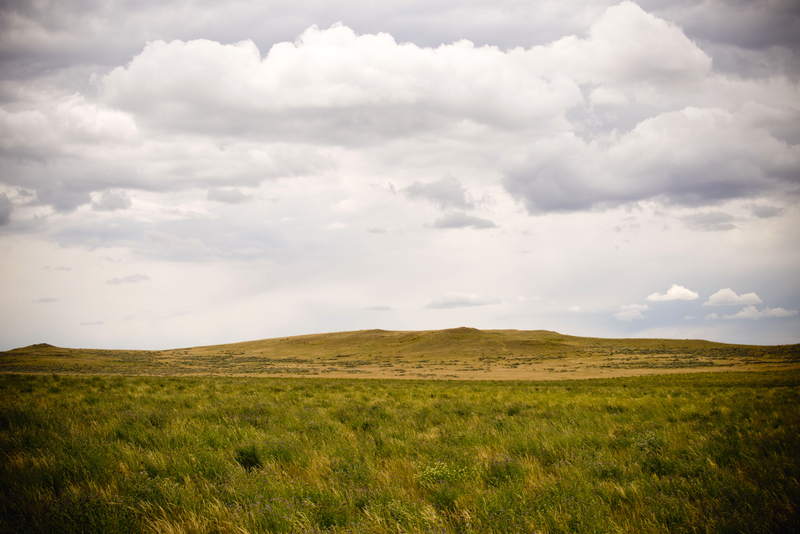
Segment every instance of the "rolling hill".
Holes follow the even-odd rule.
[[[486,330],[462,327],[453,329],[424,331],[394,331],[372,330],[306,335],[218,345],[156,351],[75,349],[39,344],[0,353],[0,373],[30,373],[192,376],[309,376],[373,378],[500,380],[528,380],[588,378],[693,372],[800,369],[800,345],[758,346],[725,344],[700,340],[640,339],[608,339],[569,336],[550,331]]]

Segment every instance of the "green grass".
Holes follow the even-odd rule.
[[[800,372],[775,373],[715,373],[555,382],[465,382],[319,379],[111,377],[0,375],[0,532],[304,532],[681,533],[768,533],[800,531]]]

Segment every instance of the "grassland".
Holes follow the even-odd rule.
[[[348,378],[391,378],[453,380],[537,380],[587,378],[690,372],[800,370],[800,345],[764,346],[731,345],[698,340],[608,339],[577,337],[546,331],[488,330],[458,328],[438,331],[394,332],[377,330],[310,335],[213,346],[156,351],[71,349],[41,344],[0,353],[0,373],[106,374],[152,376],[278,376]]]
[[[229,378],[24,375],[0,374],[0,532],[84,532],[239,533],[250,532],[623,533],[756,533],[797,532],[800,521],[800,371],[708,373],[544,382],[494,381],[353,380],[320,378]]]
[[[68,349],[42,344],[0,353],[0,532],[302,533],[753,533],[800,532],[800,345],[766,347],[731,345],[692,340],[620,340],[573,337],[546,331],[483,331],[463,328],[440,331],[410,332],[365,331],[315,335],[162,351]]]

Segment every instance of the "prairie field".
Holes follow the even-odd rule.
[[[800,371],[788,368],[778,371],[722,372],[543,381],[338,379],[334,378],[188,377],[0,373],[0,532],[303,533],[574,533],[771,533],[800,531]]]
[[[0,373],[81,374],[102,374],[152,376],[248,376],[464,380],[561,380],[694,372],[800,370],[800,345],[762,346],[725,344],[699,340],[636,339],[609,339],[569,336],[550,331],[482,330],[463,327],[436,331],[395,331],[373,330],[308,335],[229,344],[153,351],[73,349],[40,344],[0,353]]]

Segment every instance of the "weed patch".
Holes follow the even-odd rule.
[[[235,459],[238,464],[248,471],[262,466],[261,455],[254,445],[250,445],[248,446],[236,448],[236,454]]]

